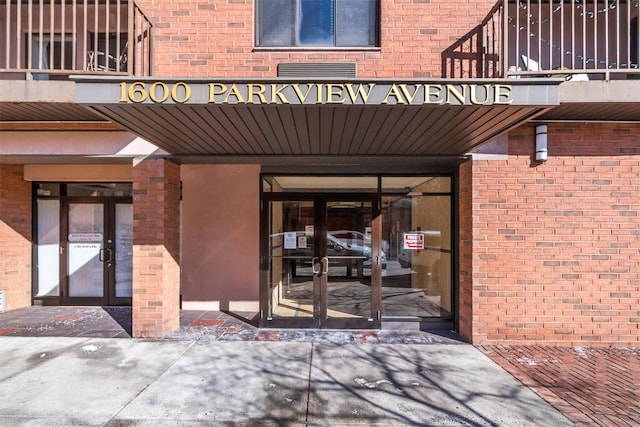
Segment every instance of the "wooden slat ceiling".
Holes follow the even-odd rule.
[[[54,102],[56,103],[32,102],[2,102],[0,109],[0,121],[37,121],[41,122],[46,121],[106,121],[106,119],[95,112],[82,106],[72,103]]]
[[[640,121],[640,102],[636,103],[630,102],[610,102],[608,103],[571,103],[563,104],[547,112],[539,117],[540,120],[598,121],[627,122],[636,122]]]
[[[109,119],[170,153],[175,155],[334,156],[457,156],[467,153],[476,146],[540,113],[536,120],[640,122],[640,103],[619,102],[605,103],[566,103],[546,111],[534,106],[467,106],[433,107],[429,106],[261,105],[189,105],[117,104],[88,106],[70,103],[3,102],[0,111],[0,122],[56,122],[79,123],[93,121],[108,123]]]
[[[92,106],[95,110],[170,153],[177,155],[246,155],[269,156],[293,155],[310,156],[337,156],[352,155],[385,156],[389,155],[404,156],[456,156],[464,154],[474,147],[538,113],[540,107],[492,106],[439,107],[423,106],[353,106],[259,105],[184,105],[111,104]]]

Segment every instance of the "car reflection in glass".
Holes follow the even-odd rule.
[[[327,236],[327,255],[330,265],[338,265],[351,267],[361,262],[364,267],[371,268],[371,239],[361,232],[339,230],[341,231],[328,231]],[[297,259],[297,265],[310,265],[314,256],[313,243],[313,236],[308,235],[303,231],[271,234],[271,251],[274,256],[279,249],[283,251],[280,255]],[[386,268],[386,253],[382,249],[380,253],[382,269]]]
[[[371,235],[363,233],[358,231],[350,230],[334,230],[327,233],[339,240],[349,243],[354,242],[359,245],[371,247]],[[384,254],[389,253],[389,243],[385,240],[381,240],[381,249],[383,253],[383,260],[386,260]]]

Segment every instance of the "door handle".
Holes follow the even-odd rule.
[[[100,250],[99,255],[99,261],[109,263],[113,261],[112,255],[113,253],[112,249],[106,248],[104,248]],[[106,253],[107,257],[104,257]]]
[[[321,265],[322,269],[325,274],[328,274],[329,265],[329,261],[327,256],[323,257],[321,261]]]
[[[312,273],[320,276],[327,273],[329,264],[328,257],[321,257],[323,258],[314,257],[312,261]],[[315,268],[316,264],[320,266],[319,270],[316,270]]]

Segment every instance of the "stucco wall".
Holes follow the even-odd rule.
[[[92,156],[103,155],[118,155],[122,156],[147,155],[157,151],[156,147],[128,132],[116,131],[101,132],[96,130],[90,131],[81,130],[77,131],[40,130],[37,124],[32,124],[33,128],[29,132],[19,131],[3,131],[2,140],[0,147],[0,156],[36,155],[45,156],[78,155],[88,155]]]
[[[184,308],[203,308],[239,311],[256,311],[258,307],[259,291],[259,179],[260,166],[256,165],[182,165],[181,176],[183,187],[182,214],[182,299]]]

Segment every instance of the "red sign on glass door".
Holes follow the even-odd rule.
[[[415,250],[419,250],[424,249],[424,235],[421,233],[404,233],[404,249]]]

